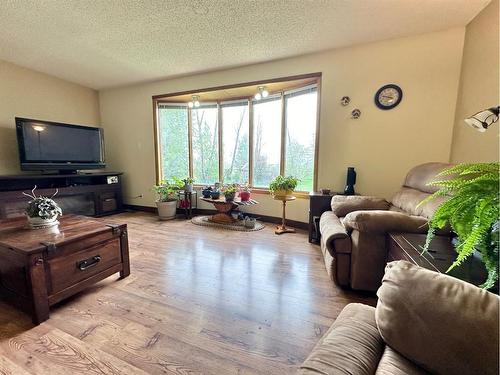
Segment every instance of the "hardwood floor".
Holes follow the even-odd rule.
[[[256,232],[236,232],[196,226],[185,220],[161,222],[152,214],[138,212],[121,214],[103,219],[109,222],[127,222],[129,229],[131,275],[121,281],[114,275],[51,309],[51,319],[34,328],[29,317],[4,304],[0,303],[0,374],[236,374],[289,374],[294,372],[345,305],[351,302],[375,303],[375,297],[339,290],[328,278],[318,245],[309,245],[305,231],[278,236],[273,233],[274,227],[269,223],[264,230]]]

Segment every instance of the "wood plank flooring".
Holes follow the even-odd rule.
[[[131,275],[122,281],[113,276],[52,308],[50,320],[36,327],[31,324],[31,318],[0,302],[0,374],[72,374],[291,374],[296,370],[345,305],[351,302],[375,303],[374,296],[339,290],[328,278],[319,247],[308,243],[305,231],[278,236],[273,233],[273,226],[269,223],[264,230],[256,232],[237,232],[197,226],[183,220],[161,222],[152,214],[133,212],[105,218],[107,222],[127,222],[129,229]]]

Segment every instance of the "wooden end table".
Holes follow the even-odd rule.
[[[199,198],[206,202],[212,203],[218,212],[210,217],[210,221],[217,223],[226,224],[230,224],[238,221],[231,215],[232,211],[236,209],[240,206],[254,205],[259,203],[256,200],[250,199],[247,201],[242,201],[238,198],[232,201],[226,201],[225,198],[214,199],[208,198]]]
[[[22,217],[0,221],[0,293],[15,306],[31,314],[34,325],[49,319],[49,307],[101,280],[119,272],[122,279],[130,275],[127,224],[107,224],[103,221],[75,215],[64,215],[59,219],[60,225],[37,230],[28,228],[26,218]]]
[[[279,235],[285,233],[296,233],[295,229],[286,227],[286,203],[290,201],[293,201],[297,198],[293,196],[278,196],[274,195],[273,199],[282,201],[282,223],[276,227],[275,234]]]
[[[426,234],[398,233],[389,233],[388,240],[388,249],[387,262],[398,260],[405,260],[424,268],[441,273],[445,273],[455,260],[457,255],[450,237],[444,236],[435,236],[430,245],[428,252],[422,254],[423,249],[426,239]],[[487,279],[487,273],[485,267],[477,257],[471,256],[463,263],[446,274],[479,286]]]

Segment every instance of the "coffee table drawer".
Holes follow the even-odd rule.
[[[54,258],[48,261],[50,286],[49,294],[53,294],[73,285],[113,266],[121,263],[121,259],[120,238],[115,238],[111,240],[64,257]]]

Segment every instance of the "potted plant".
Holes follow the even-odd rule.
[[[499,256],[499,170],[500,166],[498,162],[488,163],[460,164],[442,171],[437,177],[446,177],[433,181],[429,184],[439,186],[439,190],[420,203],[421,205],[437,197],[450,196],[437,209],[429,222],[429,229],[424,250],[426,252],[436,231],[449,225],[457,237],[456,249],[457,253],[456,259],[447,271],[449,271],[459,265],[476,251],[480,253],[482,261],[488,272],[488,278],[480,287],[488,289],[495,285],[498,280]]]
[[[248,185],[249,184],[245,184],[241,189],[239,194],[241,201],[248,201],[250,198],[251,194],[251,190]]]
[[[184,184],[184,191],[187,192],[192,192],[193,190],[193,185],[194,179],[190,177],[187,177],[182,180],[182,181]]]
[[[50,198],[42,196],[36,196],[35,193],[37,186],[35,185],[30,194],[24,193],[22,194],[32,199],[28,203],[28,205],[25,211],[30,227],[34,229],[50,227],[58,224],[57,217],[62,214],[62,210],[52,198],[58,193],[57,188],[53,195]]]
[[[158,209],[158,213],[161,220],[167,220],[174,219],[176,215],[177,203],[178,197],[176,193],[183,188],[184,185],[182,181],[174,177],[172,181],[166,180],[161,181],[160,184],[153,187],[153,190],[157,193],[158,197],[156,204]]]
[[[273,196],[284,197],[292,195],[293,192],[297,186],[299,179],[293,176],[286,176],[286,177],[279,175],[273,179],[269,186],[270,191]]]
[[[210,198],[211,196],[212,188],[211,186],[207,186],[202,189],[202,194],[203,198]]]
[[[224,196],[226,201],[229,202],[233,201],[234,200],[237,189],[236,185],[232,184],[233,185],[228,185],[228,186],[224,188]]]

